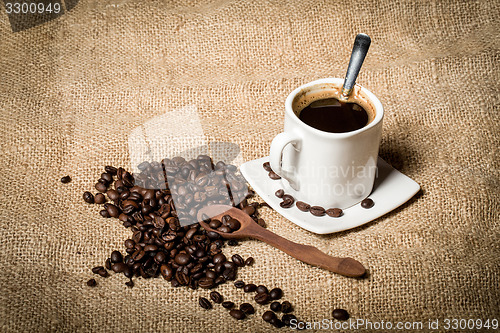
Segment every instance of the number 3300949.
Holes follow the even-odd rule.
[[[6,14],[35,14],[52,13],[56,13],[56,14],[61,12],[61,3],[56,3],[52,4],[52,3],[47,4],[41,3],[13,2],[15,3],[7,2],[5,3],[6,9]]]

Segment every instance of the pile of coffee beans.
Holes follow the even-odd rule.
[[[258,203],[249,204],[247,200],[252,194],[235,166],[218,162],[215,166],[207,155],[201,155],[196,159],[188,161],[181,157],[165,159],[161,162],[143,162],[138,167],[141,173],[133,174],[122,168],[107,166],[95,186],[98,193],[84,192],[83,197],[84,202],[104,205],[99,214],[106,218],[118,218],[126,228],[131,228],[132,236],[124,241],[125,253],[114,250],[103,266],[92,268],[92,272],[106,278],[110,271],[124,274],[129,280],[126,286],[133,287],[132,277],[137,276],[148,278],[161,276],[171,282],[172,286],[186,286],[195,289],[199,287],[209,289],[225,282],[236,278],[238,268],[253,263],[253,258],[244,259],[239,255],[233,255],[232,260],[226,258],[222,251],[225,241],[217,232],[206,231],[195,221],[199,208],[213,204],[228,204],[244,210],[257,224],[257,211]],[[226,216],[221,223],[221,227],[231,231],[238,230],[240,223],[236,220]],[[227,244],[237,245],[236,240]],[[89,282],[89,286],[96,284]]]

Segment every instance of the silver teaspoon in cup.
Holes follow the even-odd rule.
[[[358,75],[371,43],[371,39],[368,35],[360,33],[356,36],[353,47],[350,60],[344,82],[341,93],[339,99],[341,101],[346,102],[352,92]]]

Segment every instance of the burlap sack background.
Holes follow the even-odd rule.
[[[272,331],[271,326],[260,319],[265,307],[259,307],[253,318],[237,323],[220,305],[208,312],[197,306],[197,298],[208,291],[171,287],[167,281],[136,279],[136,288],[127,289],[123,275],[98,280],[96,289],[84,285],[93,276],[89,268],[102,263],[113,249],[122,249],[129,232],[117,221],[100,218],[97,207],[83,203],[81,193],[92,188],[105,164],[130,167],[127,142],[129,131],[147,120],[186,105],[196,105],[208,141],[227,141],[239,144],[244,161],[266,156],[271,139],[282,130],[284,99],[296,87],[313,79],[344,76],[355,33],[366,32],[374,40],[358,81],[379,96],[386,110],[380,156],[421,185],[423,192],[398,209],[356,230],[324,236],[309,233],[271,212],[263,210],[269,229],[295,241],[311,244],[330,254],[357,258],[369,268],[370,276],[363,280],[345,278],[299,262],[265,244],[250,240],[226,251],[256,258],[255,266],[240,270],[240,279],[282,288],[301,319],[312,321],[330,318],[333,307],[346,308],[354,318],[375,321],[424,321],[449,318],[500,319],[499,166],[499,1],[337,1],[257,1],[168,2],[136,1],[95,2],[81,1],[74,9],[56,20],[13,34],[3,8],[0,17],[0,152],[2,157],[0,203],[1,232],[0,325],[3,332],[34,331],[187,331]],[[251,299],[228,283],[217,289],[228,299],[238,302]],[[60,176],[71,174],[73,182],[61,185]]]

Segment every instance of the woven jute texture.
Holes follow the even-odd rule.
[[[143,124],[174,110],[188,110],[198,116],[201,132],[173,136],[168,145],[171,153],[201,144],[228,142],[239,148],[241,162],[267,156],[272,138],[283,130],[284,100],[297,86],[320,78],[344,76],[355,34],[363,31],[372,37],[372,45],[357,82],[375,93],[386,107],[380,156],[421,185],[422,191],[399,208],[374,221],[350,231],[320,236],[304,230],[264,207],[261,211],[269,229],[293,241],[313,245],[330,255],[355,257],[369,269],[368,277],[360,280],[343,277],[302,263],[262,242],[247,240],[223,252],[255,257],[255,265],[241,269],[238,277],[252,283],[281,287],[299,318],[309,322],[330,319],[332,308],[346,308],[353,318],[377,322],[422,322],[424,331],[429,320],[462,319],[500,319],[500,250],[499,87],[500,5],[498,1],[237,1],[81,1],[72,9],[54,20],[14,33],[3,7],[0,16],[0,185],[1,254],[0,259],[0,327],[3,332],[37,331],[190,332],[266,332],[274,329],[260,318],[267,307],[257,306],[251,297],[227,283],[217,288],[229,301],[254,303],[258,312],[245,321],[236,321],[219,305],[207,312],[197,305],[198,296],[207,296],[209,291],[174,288],[164,279],[137,279],[135,288],[126,288],[123,274],[98,279],[98,287],[88,288],[85,282],[93,276],[89,268],[102,264],[114,248],[124,250],[123,241],[131,235],[117,220],[100,218],[97,206],[83,203],[82,192],[92,189],[105,164],[133,168],[129,145],[131,133]],[[58,180],[68,173],[74,181],[64,185]]]

